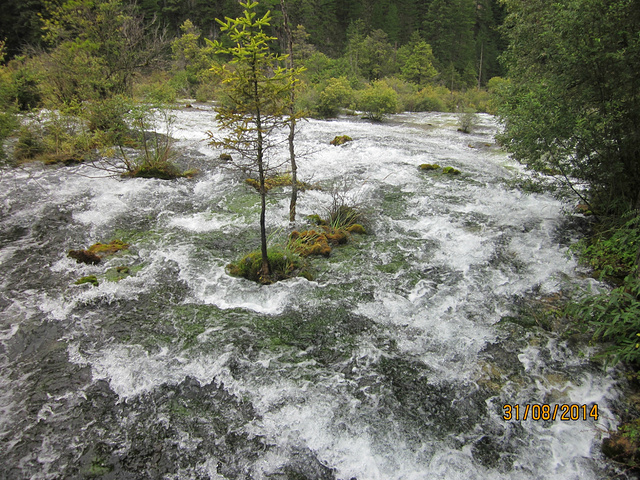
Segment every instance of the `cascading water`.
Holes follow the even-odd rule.
[[[456,131],[456,117],[449,114],[402,114],[378,125],[352,119],[304,122],[298,135],[300,175],[312,183],[349,185],[349,195],[367,210],[369,235],[356,235],[329,258],[314,259],[315,281],[298,278],[263,287],[225,274],[225,265],[258,245],[259,196],[235,172],[214,161],[218,155],[201,140],[216,127],[210,110],[179,110],[173,136],[201,175],[192,180],[92,178],[102,173],[85,166],[68,169],[35,165],[3,169],[0,181],[0,368],[0,478],[229,479],[591,479],[601,478],[606,468],[598,448],[602,432],[616,423],[609,409],[618,394],[613,381],[554,333],[518,322],[518,305],[533,297],[551,297],[569,285],[586,281],[566,254],[568,241],[575,234],[564,215],[562,203],[544,194],[525,194],[510,185],[518,167],[494,145],[495,121],[484,115],[473,135]],[[573,421],[503,420],[503,405],[597,404],[599,417]],[[98,265],[77,264],[66,252],[118,237],[132,247]],[[288,200],[286,192],[269,196],[267,222],[275,237],[287,234]],[[308,190],[299,197],[298,216],[320,213],[333,201],[327,190]],[[418,170],[420,163],[451,165],[463,172],[457,177]],[[355,140],[338,148],[328,145],[335,135],[347,134]],[[73,284],[79,277],[95,274],[100,286]],[[116,282],[107,279],[119,266],[131,274]]]

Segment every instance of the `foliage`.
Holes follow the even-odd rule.
[[[640,363],[640,280],[634,275],[630,275],[625,280],[623,284],[607,293],[594,294],[589,291],[582,300],[569,306],[566,311],[569,316],[583,323],[592,329],[594,339],[609,342],[602,354],[608,357],[613,365],[621,361],[636,364]]]
[[[594,270],[594,274],[599,278],[616,282],[620,282],[636,268],[637,255],[640,248],[640,219],[633,214],[630,219],[622,220],[615,218],[608,221],[602,220],[597,227],[596,233],[590,237],[579,242],[573,247],[578,254],[581,262]]]
[[[464,133],[470,133],[477,124],[478,120],[475,110],[471,108],[465,107],[467,108],[460,108],[458,112],[458,118],[459,126],[458,130]]]
[[[509,12],[503,32],[511,42],[505,57],[509,68],[510,83],[503,85],[505,92],[498,111],[505,126],[501,141],[516,158],[535,170],[553,169],[560,172],[567,182],[573,183],[573,179],[588,186],[592,199],[597,198],[600,211],[624,211],[635,206],[640,194],[640,164],[637,160],[640,142],[640,84],[637,80],[640,59],[640,10],[636,1],[574,0],[567,2],[549,2],[542,0],[505,0]]]
[[[397,93],[383,81],[375,81],[359,94],[358,108],[364,112],[364,116],[369,119],[378,121],[382,120],[385,115],[389,114],[396,113],[398,108],[398,100]]]
[[[395,56],[391,45],[388,41],[388,36],[383,30],[375,30],[365,37],[359,31],[354,31],[348,41],[347,48],[347,57],[352,70],[355,74],[361,76],[369,81],[378,80],[386,76],[390,76],[394,73],[396,66],[394,60]]]
[[[7,72],[10,76],[11,94],[17,107],[21,111],[28,111],[40,107],[42,103],[42,97],[40,89],[40,84],[42,80],[42,72],[38,71],[36,64],[26,57],[17,57],[7,63]]]
[[[447,104],[445,99],[451,95],[451,92],[445,87],[440,87],[436,88],[428,86],[419,91],[416,95],[416,99],[413,107],[413,111],[426,111],[443,112],[448,110]]]
[[[103,99],[118,94],[130,94],[133,77],[136,72],[156,60],[164,47],[164,41],[157,31],[150,33],[132,4],[125,5],[121,0],[69,0],[59,5],[50,3],[49,17],[43,19],[43,37],[52,50],[40,56],[46,76],[44,88],[49,100],[57,104],[68,104],[75,101]]]
[[[437,71],[433,64],[435,59],[430,45],[420,38],[416,32],[412,38],[412,42],[404,46],[399,49],[397,54],[400,65],[400,71],[403,78],[418,85],[424,85],[437,75]]]
[[[31,160],[40,160],[47,164],[56,163],[76,163],[85,159],[96,145],[97,139],[88,129],[85,122],[78,115],[78,109],[76,105],[56,111],[45,111],[37,115],[32,115],[26,124],[20,128],[18,141],[14,150],[14,156],[18,161]]]
[[[608,343],[603,353],[614,364],[620,361],[636,364],[640,363],[640,280],[637,263],[640,250],[640,231],[638,227],[640,219],[634,210],[626,220],[600,221],[596,232],[592,237],[577,244],[573,249],[578,253],[581,262],[591,267],[597,277],[613,282],[619,285],[608,292],[595,292],[588,291],[577,301],[569,305],[566,310],[567,314],[586,329],[590,329],[594,338]]]
[[[331,78],[319,94],[317,105],[315,107],[315,112],[321,117],[335,117],[339,112],[341,108],[351,108],[355,102],[355,95],[346,77]]]
[[[11,75],[6,67],[0,65],[0,160],[4,157],[3,142],[18,126],[18,122],[15,113],[14,90]],[[4,42],[0,40],[0,63],[4,57]]]
[[[182,35],[174,40],[171,45],[174,62],[173,68],[175,73],[182,72],[184,94],[190,98],[194,97],[199,88],[204,84],[213,81],[214,77],[210,67],[215,63],[215,55],[214,48],[211,43],[201,44],[201,32],[190,20],[186,20],[180,27]],[[204,88],[199,90],[204,93]]]
[[[155,72],[150,75],[139,79],[134,85],[133,97],[150,104],[171,104],[175,102],[177,97],[177,89],[173,80],[166,72]]]
[[[146,178],[155,178],[167,180],[190,175],[190,173],[180,171],[174,163],[176,153],[173,147],[174,142],[171,136],[171,129],[174,118],[165,108],[159,107],[154,108],[144,105],[132,106],[126,117],[127,125],[131,125],[130,137],[137,149],[135,155],[128,154],[123,143],[128,137],[118,137],[117,149],[107,148],[102,150],[105,157],[100,164],[94,164],[104,170],[124,176]],[[164,133],[158,132],[161,128],[165,129]]]

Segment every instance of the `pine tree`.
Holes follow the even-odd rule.
[[[228,48],[218,41],[212,43],[217,53],[231,55],[229,66],[220,69],[228,98],[216,107],[216,118],[225,134],[224,138],[218,138],[211,132],[212,144],[235,152],[240,155],[243,168],[258,173],[261,202],[260,225],[262,263],[259,274],[262,283],[271,283],[271,270],[267,248],[266,223],[266,197],[265,178],[270,167],[268,153],[272,146],[272,138],[275,131],[288,125],[289,119],[290,94],[297,81],[298,70],[283,67],[286,56],[272,53],[270,43],[277,39],[264,33],[264,29],[270,26],[270,11],[259,19],[255,11],[258,2],[239,3],[244,9],[244,16],[233,19],[227,17],[224,22],[219,20],[222,32],[226,32],[234,45]]]

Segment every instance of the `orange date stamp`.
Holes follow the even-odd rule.
[[[503,405],[503,419],[506,421],[524,421],[528,420],[541,421],[554,421],[558,420],[563,421],[586,421],[590,419],[598,421],[598,404],[557,404],[553,405],[549,404],[507,404]]]

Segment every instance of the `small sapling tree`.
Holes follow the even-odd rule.
[[[290,120],[290,96],[297,80],[298,71],[283,66],[287,56],[274,54],[270,48],[270,43],[277,39],[264,33],[263,28],[269,26],[270,11],[259,19],[254,10],[259,3],[248,1],[240,4],[244,9],[244,16],[235,19],[227,18],[223,21],[218,20],[222,32],[226,32],[234,45],[229,47],[218,41],[212,43],[217,53],[231,56],[229,64],[219,69],[225,88],[226,98],[216,108],[216,119],[224,136],[220,138],[210,131],[211,144],[234,152],[239,155],[245,171],[257,171],[261,201],[260,227],[261,241],[261,263],[259,278],[262,283],[271,283],[271,268],[268,255],[265,219],[266,207],[266,198],[265,178],[270,166],[268,153],[273,144],[273,134],[287,125]]]

